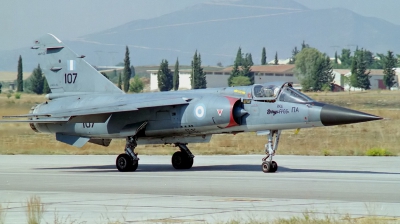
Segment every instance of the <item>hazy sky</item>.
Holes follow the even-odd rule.
[[[124,0],[112,1],[90,0],[71,0],[65,1],[43,0],[32,0],[28,1],[18,0],[2,0],[2,5],[0,9],[0,50],[9,50],[31,45],[32,41],[46,33],[52,33],[61,39],[72,39],[84,35],[114,27],[136,19],[145,19],[155,17],[181,9],[198,3],[212,1],[210,0]],[[400,16],[398,12],[400,5],[400,0],[295,0],[298,2],[312,9],[331,8],[339,7],[346,8],[362,15],[376,17],[386,20],[395,24],[400,25]],[[262,1],[278,1],[276,0],[259,0]]]

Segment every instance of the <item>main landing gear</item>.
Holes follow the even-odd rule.
[[[192,167],[194,160],[194,156],[190,151],[186,145],[187,144],[176,143],[175,146],[179,147],[180,151],[175,152],[172,157],[171,161],[172,165],[175,169],[189,169]]]
[[[128,136],[126,139],[125,153],[119,155],[116,160],[116,166],[119,171],[122,172],[134,171],[138,168],[138,164],[139,158],[137,157],[137,153],[134,152],[134,150],[137,146],[137,137],[135,136]]]
[[[265,152],[267,156],[262,159],[262,163],[261,167],[263,172],[265,173],[272,172],[276,172],[278,169],[278,164],[274,161],[272,160],[276,150],[277,150],[278,145],[281,132],[281,130],[271,130],[268,135],[268,144],[265,145]]]

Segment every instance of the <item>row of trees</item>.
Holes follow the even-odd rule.
[[[366,89],[370,88],[370,68],[384,68],[384,83],[389,89],[396,84],[395,77],[395,68],[398,64],[398,60],[394,55],[392,51],[388,51],[388,55],[378,54],[379,60],[375,59],[372,52],[365,49],[356,49],[352,56],[350,49],[343,49],[340,56],[335,52],[335,59],[332,63],[328,56],[311,47],[303,41],[300,52],[296,46],[292,51],[292,56],[289,63],[295,64],[299,79],[302,85],[304,90],[314,91],[329,90],[334,79],[332,68],[351,68],[351,76],[344,81],[350,86],[357,88]],[[251,53],[243,54],[240,46],[239,48],[234,63],[231,75],[228,80],[228,86],[250,85],[254,83],[254,73],[250,70],[254,64]],[[21,93],[25,89],[38,94],[50,92],[47,82],[43,75],[40,65],[34,69],[31,77],[24,83],[22,74],[22,59],[20,55],[18,62],[17,87],[17,91]],[[117,86],[127,92],[142,92],[144,85],[143,81],[136,77],[134,67],[130,65],[129,49],[126,45],[123,73],[117,76],[116,70],[114,70],[113,78],[118,78]],[[162,60],[157,76],[160,91],[179,90],[179,62],[177,58],[173,74],[169,68],[167,60]],[[206,88],[206,76],[201,65],[201,55],[196,51],[193,57],[192,64],[191,81],[193,89]],[[264,46],[262,50],[261,65],[267,65],[266,50]],[[278,64],[278,55],[276,51],[274,64]],[[108,78],[107,74],[102,74]],[[133,75],[134,79],[130,80]]]
[[[245,56],[242,52],[241,47],[239,47],[237,54],[230,77],[228,79],[228,86],[238,86],[249,85],[254,84],[254,74],[251,70],[251,66],[255,65],[254,64],[253,62],[251,53],[246,53]],[[266,56],[264,54],[264,60],[266,60]]]
[[[332,63],[328,55],[319,52],[317,49],[309,47],[303,40],[302,49],[299,53],[296,46],[293,51],[293,56],[291,61],[295,63],[298,76],[304,90],[315,91],[328,90],[332,88],[332,84],[334,77],[332,70],[335,67],[347,67],[350,63],[351,73],[350,77],[345,77],[345,83],[351,87],[358,88],[365,90],[370,89],[370,68],[379,66],[383,68],[384,77],[383,79],[385,86],[389,89],[396,84],[395,77],[395,68],[398,62],[392,51],[388,51],[387,55],[380,54],[380,61],[374,60],[373,55],[370,51],[363,49],[356,49],[352,57],[350,50],[344,49],[340,58],[342,64],[339,66],[338,61],[339,56],[336,53],[334,62]]]
[[[173,89],[175,91],[179,89],[179,61],[177,58],[175,65],[173,73],[169,68],[168,61],[164,58],[160,64],[159,69],[157,73],[158,87],[160,91],[169,91]],[[192,69],[190,78],[192,86],[192,89],[202,89],[206,88],[207,84],[206,79],[206,74],[203,70],[201,63],[201,54],[196,51],[192,59],[191,65]]]

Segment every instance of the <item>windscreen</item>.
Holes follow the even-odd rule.
[[[279,97],[279,101],[288,102],[298,103],[311,102],[315,100],[313,100],[307,96],[291,87],[286,86],[286,87],[283,88]]]
[[[260,98],[271,98],[275,97],[279,94],[280,86],[274,85],[255,85],[254,88],[254,93],[255,97]]]

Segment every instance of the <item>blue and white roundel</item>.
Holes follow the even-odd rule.
[[[205,117],[206,113],[206,112],[204,104],[198,104],[195,106],[194,113],[195,117],[199,119],[203,119]]]

